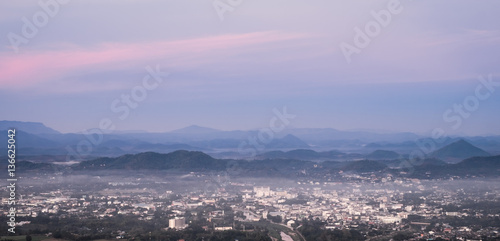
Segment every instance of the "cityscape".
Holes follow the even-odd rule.
[[[500,241],[500,33],[499,0],[470,1],[464,0],[421,1],[397,0],[302,1],[298,0],[147,0],[73,1],[69,0],[3,1],[0,5],[0,139],[0,241],[404,241]]]

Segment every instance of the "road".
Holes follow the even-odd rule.
[[[290,227],[284,224],[278,224],[290,230],[290,232],[294,232],[295,233],[300,237],[301,241],[306,241],[306,240],[303,236],[298,230],[294,230]],[[249,210],[238,208],[234,208],[235,211],[240,211],[244,213],[247,212],[255,217],[259,217],[262,215],[257,215],[257,214]],[[251,221],[245,221],[248,222],[253,222]],[[276,222],[275,224],[277,224]]]

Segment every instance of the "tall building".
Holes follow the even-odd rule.
[[[184,229],[186,225],[185,222],[185,218],[183,217],[175,217],[174,219],[170,219],[169,222],[169,228],[176,229]]]
[[[270,189],[270,187],[254,187],[254,192],[256,197],[266,197],[272,195],[272,193]]]

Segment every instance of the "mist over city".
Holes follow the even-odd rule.
[[[303,1],[294,0],[118,1],[25,0],[0,3],[0,110],[1,213],[0,241],[140,240],[171,241],[229,241],[464,240],[500,240],[500,72],[500,33],[497,1],[409,1],[405,0]]]

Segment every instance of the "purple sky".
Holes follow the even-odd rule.
[[[287,106],[290,113],[297,115],[290,127],[330,127],[338,129],[365,129],[414,132],[428,134],[433,128],[444,128],[448,134],[484,135],[500,133],[500,86],[483,87],[477,76],[490,76],[493,83],[500,83],[499,65],[500,61],[500,1],[354,1],[242,0],[241,4],[224,13],[222,22],[211,0],[195,1],[177,1],[99,0],[61,2],[42,0],[48,8],[39,5],[38,1],[5,1],[0,8],[0,93],[3,100],[0,106],[0,119],[42,122],[62,132],[74,132],[97,127],[101,119],[109,117],[120,130],[167,131],[194,124],[226,130],[264,128],[273,116],[272,109]],[[123,95],[131,94],[147,74],[146,66],[159,66],[161,70],[170,74],[155,88],[147,91],[147,96],[124,118],[110,106]],[[356,46],[356,27],[366,34],[365,26],[380,26],[365,47]],[[392,14],[386,27],[377,22],[372,12]],[[351,55],[348,63],[341,47],[343,43],[358,48],[358,52]],[[453,106],[466,104],[465,113],[460,114]],[[460,126],[453,129],[458,117]],[[32,23],[36,32],[29,28]]]

